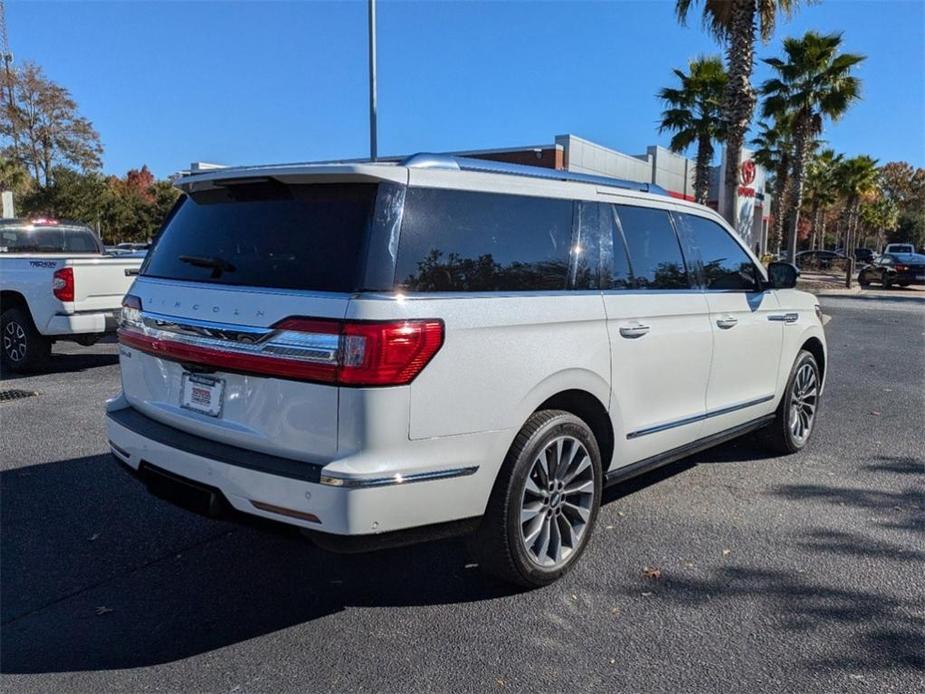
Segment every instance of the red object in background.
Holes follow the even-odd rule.
[[[740,181],[745,187],[750,185],[756,180],[756,166],[753,160],[749,159],[742,162],[740,166]]]

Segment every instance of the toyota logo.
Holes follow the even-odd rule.
[[[740,176],[741,184],[747,186],[753,183],[756,177],[756,166],[753,160],[749,159],[742,162],[740,168]]]

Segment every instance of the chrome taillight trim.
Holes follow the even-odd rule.
[[[336,365],[339,361],[341,337],[336,333],[311,333],[281,329],[241,326],[191,319],[184,319],[141,310],[137,321],[123,321],[123,329],[154,339],[167,341],[221,352],[257,356],[275,357],[324,365]]]

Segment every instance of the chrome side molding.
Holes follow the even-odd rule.
[[[705,412],[705,413],[688,417],[641,429],[627,434],[625,439],[632,439],[651,434],[702,421],[708,419],[732,413],[737,411],[773,400],[775,395],[771,394],[766,396],[731,406]]]
[[[799,318],[799,314],[794,312],[783,314],[772,314],[768,316],[768,320],[772,321],[776,321],[788,323],[793,323],[797,322]]]

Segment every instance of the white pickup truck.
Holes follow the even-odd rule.
[[[38,371],[49,358],[52,344],[58,340],[68,340],[90,346],[104,335],[115,331],[122,300],[144,258],[130,255],[107,256],[99,239],[90,229],[82,225],[42,219],[38,220],[0,220],[0,332],[3,341],[0,353],[4,367],[17,372]]]

